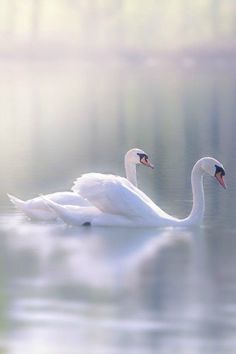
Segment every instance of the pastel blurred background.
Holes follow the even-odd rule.
[[[0,0],[0,199],[0,352],[4,354],[121,354],[171,354],[175,351],[182,354],[234,354],[236,350],[235,332],[236,328],[235,213],[235,174],[236,50],[236,2],[232,0],[36,0]],[[228,190],[224,191],[210,178],[205,180],[206,200],[206,213],[203,226],[195,230],[144,230],[68,228],[62,224],[32,223],[12,207],[6,195],[7,192],[26,200],[39,194],[70,189],[74,179],[82,173],[93,171],[124,175],[123,158],[126,151],[133,147],[139,147],[146,151],[156,168],[152,171],[139,167],[138,172],[139,187],[168,212],[181,218],[188,214],[192,200],[190,180],[191,169],[196,160],[204,156],[214,156],[225,165]]]
[[[232,53],[235,49],[235,17],[236,5],[233,0],[201,0],[197,1],[175,0],[163,3],[159,0],[113,0],[109,1],[101,0],[88,1],[72,0],[51,1],[41,0],[27,0],[21,3],[15,0],[1,0],[1,53],[3,57],[15,56],[24,58],[32,56],[37,56],[50,58],[60,54],[60,58],[78,54],[86,56],[96,51],[108,56],[129,54],[134,56],[138,54],[147,57],[151,52],[164,51],[177,52],[182,50],[200,52],[206,55],[219,52]]]

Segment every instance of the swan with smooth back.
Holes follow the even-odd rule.
[[[43,220],[47,221],[56,219],[58,214],[44,202],[41,197],[38,197],[24,201],[12,195],[8,194],[9,199],[15,206],[26,214],[29,218],[37,220]],[[127,180],[134,185],[137,186],[136,165],[142,164],[142,165],[153,168],[153,166],[150,162],[147,154],[142,150],[137,148],[133,148],[127,152],[124,159],[125,169]],[[56,203],[61,205],[80,206],[80,207],[91,206],[91,204],[88,200],[77,193],[71,192],[58,192],[52,193],[45,196],[48,200]]]
[[[61,206],[45,198],[45,202],[53,209],[64,222],[75,225],[110,226],[145,227],[176,226],[182,226],[199,225],[202,221],[205,207],[203,183],[203,175],[209,175],[215,178],[219,182],[222,187],[227,188],[224,181],[225,171],[223,165],[215,159],[210,157],[204,157],[196,162],[192,170],[191,177],[193,200],[192,210],[187,218],[179,219],[170,215],[165,212],[158,206],[145,194],[132,184],[126,179],[119,177],[114,178],[114,176],[97,174],[95,173],[86,174],[76,180],[73,190],[88,200],[94,208],[81,207],[73,208],[65,206]]]

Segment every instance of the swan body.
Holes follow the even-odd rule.
[[[62,219],[67,223],[77,225],[108,226],[128,226],[135,227],[139,226],[148,227],[171,226],[180,226],[197,225],[201,223],[204,213],[205,206],[203,184],[203,176],[207,174],[216,178],[221,185],[226,188],[224,180],[225,171],[221,163],[215,159],[210,157],[205,157],[196,162],[192,170],[191,178],[193,198],[193,205],[189,216],[184,219],[179,219],[170,215],[165,212],[158,206],[145,194],[124,178],[111,175],[105,175],[94,173],[86,174],[76,180],[73,190],[89,201],[93,207],[80,207],[60,206],[56,203],[44,198],[45,201],[58,215]]]
[[[12,195],[8,194],[9,199],[15,206],[26,214],[29,218],[37,220],[43,220],[47,221],[56,219],[58,215],[53,209],[49,207],[47,203],[40,197],[38,197],[24,201]],[[124,161],[126,174],[128,180],[133,184],[137,186],[136,165],[141,164],[153,168],[153,166],[150,162],[147,155],[144,151],[140,149],[135,148],[130,150],[126,153]],[[55,192],[57,193],[52,193],[45,196],[47,199],[60,205],[67,205],[85,207],[91,206],[91,204],[88,200],[77,193],[71,192]]]

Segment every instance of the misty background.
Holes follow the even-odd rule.
[[[0,353],[5,354],[92,354],[171,354],[175,352],[186,354],[234,354],[236,350],[235,332],[236,328],[235,207],[236,193],[235,180],[236,44],[236,0],[0,0],[0,290]],[[155,166],[154,171],[140,166],[137,170],[139,187],[164,210],[174,216],[185,217],[191,209],[192,197],[190,177],[193,164],[202,156],[213,156],[223,163],[226,173],[227,191],[223,190],[213,178],[205,178],[206,211],[202,226],[198,228],[180,229],[166,228],[144,229],[68,227],[61,223],[33,223],[11,205],[6,192],[26,200],[45,193],[69,190],[76,177],[88,171],[124,175],[124,154],[133,147],[143,148]]]
[[[196,1],[180,0],[163,1],[159,0],[90,0],[86,1],[82,0],[26,0],[22,2],[15,0],[0,0],[0,54],[2,58],[62,58],[74,56],[87,56],[98,55],[108,57],[118,56],[131,58],[136,61],[139,57],[147,57],[159,54],[189,54],[209,56],[216,55],[230,55],[235,52],[236,16],[236,4],[234,0],[200,0]]]

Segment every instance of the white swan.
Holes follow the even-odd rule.
[[[43,201],[41,197],[37,197],[26,201],[21,200],[12,195],[8,194],[9,199],[15,206],[26,214],[29,218],[39,220],[52,220],[56,218],[57,214]],[[137,187],[136,165],[141,164],[153,168],[153,166],[150,162],[148,156],[144,151],[140,149],[135,148],[128,151],[125,156],[124,160],[126,175],[128,180]],[[79,206],[83,207],[91,205],[88,200],[81,196],[77,193],[71,192],[57,192],[46,195],[46,198],[57,203],[61,205],[68,205]]]
[[[192,170],[191,178],[193,198],[193,205],[189,216],[184,219],[180,219],[170,216],[162,210],[148,197],[141,191],[124,178],[109,175],[105,175],[94,173],[86,174],[76,180],[73,190],[88,200],[95,207],[81,207],[61,206],[45,198],[45,201],[58,215],[62,219],[67,223],[77,225],[110,226],[130,226],[134,227],[141,226],[147,227],[170,226],[179,226],[196,225],[201,223],[203,217],[205,204],[204,199],[203,180],[203,176],[207,174],[216,178],[221,185],[226,188],[224,180],[225,171],[221,163],[215,159],[210,157],[204,157],[195,164]]]

